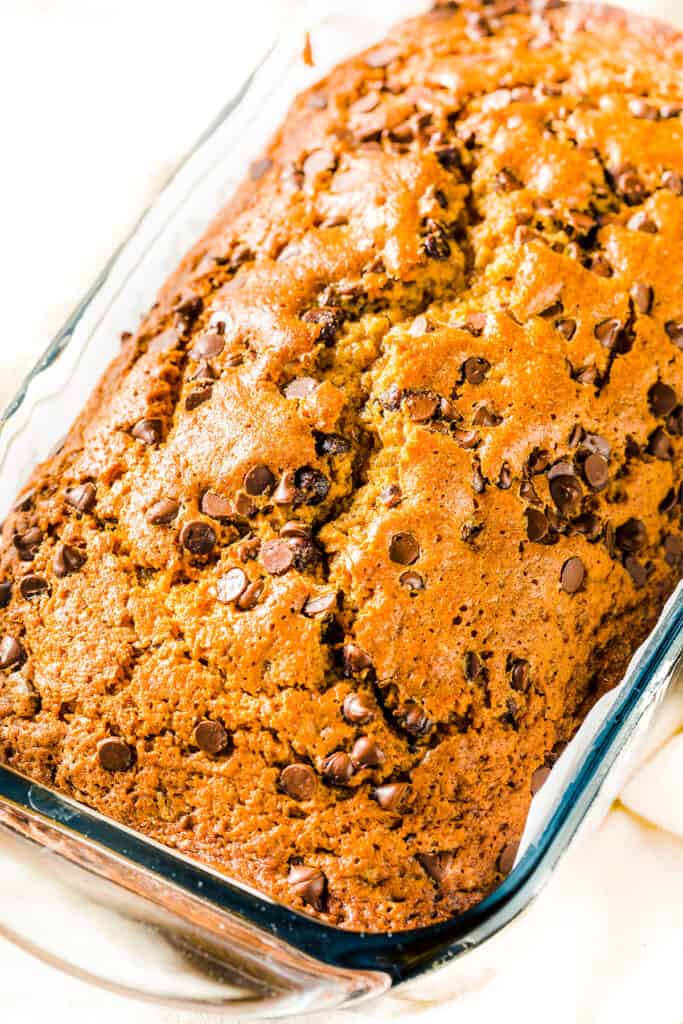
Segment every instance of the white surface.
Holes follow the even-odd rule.
[[[0,356],[0,402],[8,396],[19,374],[43,347],[181,155],[243,77],[260,51],[269,16],[283,5],[275,0],[194,0],[193,4],[152,0],[0,0],[0,86],[3,98],[3,158],[0,164],[0,269],[4,296]],[[614,810],[598,835],[570,857],[529,915],[469,959],[412,988],[339,1020],[397,1017],[402,1020],[487,1022],[499,1016],[528,1024],[569,1022],[679,1024],[683,1021],[683,985],[679,964],[683,935],[683,866],[682,735],[665,742],[683,723],[683,699],[669,701],[652,739],[653,758],[624,791],[624,808]],[[76,1024],[131,1019],[141,1023],[198,1024],[199,1017],[135,1005],[66,978],[0,941],[0,1009],[11,1024],[29,1024],[49,1016]],[[673,17],[678,0],[630,6]],[[9,884],[0,864],[0,891]]]

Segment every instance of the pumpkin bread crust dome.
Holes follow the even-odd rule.
[[[396,28],[385,42],[346,62],[301,96],[246,181],[182,263],[105,375],[60,450],[38,468],[2,527],[0,587],[0,757],[11,767],[295,908],[347,929],[388,932],[439,922],[476,904],[510,871],[532,797],[595,701],[618,681],[681,576],[683,559],[683,39],[670,29],[607,8],[501,1],[486,6],[445,4]]]

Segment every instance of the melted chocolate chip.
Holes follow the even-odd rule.
[[[409,570],[400,575],[399,579],[399,583],[408,589],[412,592],[416,592],[424,589],[425,585],[423,577],[419,573]]]
[[[672,461],[674,454],[673,446],[667,433],[660,427],[655,430],[650,436],[647,451],[656,458],[663,461]]]
[[[552,769],[547,765],[540,765],[534,772],[531,779],[531,793],[534,795],[539,792],[549,777]]]
[[[627,555],[624,560],[624,566],[630,576],[635,588],[639,589],[646,585],[648,576],[648,572],[636,556],[632,555]]]
[[[0,582],[0,609],[5,607],[10,603],[12,592],[12,583],[8,580]]]
[[[351,442],[347,439],[336,433],[325,433],[314,430],[315,446],[315,450],[318,455],[337,455],[347,453],[351,448]]]
[[[529,663],[523,659],[513,659],[510,670],[510,676],[511,680],[510,684],[513,689],[519,692],[526,692],[529,685],[529,674],[530,670]]]
[[[233,505],[229,498],[211,491],[206,491],[202,496],[200,502],[200,511],[211,518],[218,519],[226,518],[233,514],[235,510]]]
[[[9,668],[22,662],[25,658],[25,652],[21,644],[12,635],[5,635],[0,642],[0,669]]]
[[[397,506],[402,500],[402,493],[400,487],[395,484],[389,484],[380,492],[379,499],[386,508],[392,508]]]
[[[212,384],[204,384],[204,385],[189,392],[185,399],[185,408],[188,412],[194,410],[211,398],[212,392]]]
[[[307,598],[302,609],[302,613],[309,618],[314,618],[328,615],[335,611],[338,605],[339,599],[338,591],[328,591],[328,592]]]
[[[307,323],[317,325],[321,328],[318,335],[318,340],[328,346],[334,343],[337,333],[344,323],[346,313],[340,308],[331,306],[313,307],[302,315],[302,320]]]
[[[569,341],[573,338],[577,328],[576,320],[571,318],[562,318],[555,321],[555,326],[565,339]]]
[[[665,326],[665,330],[669,338],[678,348],[683,349],[683,321],[677,321],[671,320],[666,322]]]
[[[436,396],[427,392],[420,392],[416,391],[407,394],[403,400],[403,406],[410,420],[414,422],[424,422],[430,420],[436,413],[439,407],[439,400]]]
[[[248,584],[236,602],[237,607],[241,610],[245,611],[253,609],[259,601],[265,588],[262,580],[255,580]]]
[[[294,477],[294,483],[296,490],[296,500],[300,503],[314,505],[321,503],[326,498],[330,488],[330,481],[322,472],[309,466],[303,466],[296,470]]]
[[[490,368],[491,364],[485,358],[477,356],[472,356],[465,360],[461,369],[464,378],[470,385],[480,385],[484,380]]]

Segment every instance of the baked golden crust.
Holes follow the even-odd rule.
[[[530,14],[523,2],[446,6],[396,28],[385,43],[347,62],[300,98],[250,178],[173,275],[55,456],[42,465],[3,528],[0,667],[0,753],[14,767],[281,900],[349,929],[390,930],[428,924],[474,905],[509,870],[532,795],[596,698],[615,683],[681,574],[683,427],[683,41],[672,30],[604,8],[555,7]]]

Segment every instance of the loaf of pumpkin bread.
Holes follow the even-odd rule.
[[[40,466],[3,526],[0,598],[0,756],[5,764],[276,899],[348,929],[388,931],[440,921],[481,901],[511,868],[531,799],[595,700],[618,681],[682,573],[683,437],[683,40],[670,29],[606,8],[500,0],[485,6],[448,3],[396,29],[385,42],[348,61],[295,101],[288,118],[241,188],[160,292],[156,303],[108,370],[57,454]]]

